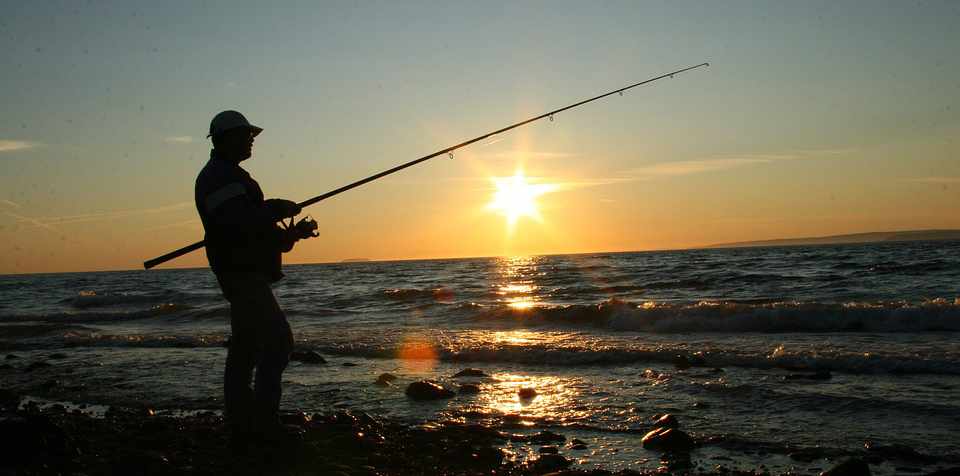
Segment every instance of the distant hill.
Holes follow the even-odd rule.
[[[750,247],[811,245],[844,244],[880,242],[951,240],[960,240],[960,230],[913,230],[909,231],[874,232],[829,236],[767,240],[716,244],[704,248],[727,248]]]
[[[345,263],[364,262],[368,262],[372,260],[365,258],[351,258],[349,259],[345,259],[340,262]]]

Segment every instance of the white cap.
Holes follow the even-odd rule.
[[[250,129],[254,137],[264,130],[263,129],[253,125],[239,112],[232,110],[227,110],[219,113],[211,120],[208,137],[219,134],[228,130],[243,127]]]

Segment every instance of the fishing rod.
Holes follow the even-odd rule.
[[[303,208],[339,194],[391,174],[444,154],[452,156],[452,152],[456,150],[488,138],[548,117],[553,121],[553,116],[559,113],[618,93],[622,95],[624,91],[668,77],[672,78],[677,74],[709,65],[705,62],[658,76],[618,89],[548,112],[446,148],[420,158],[408,162],[301,202],[297,205]],[[148,260],[143,263],[145,269],[149,269],[170,260],[204,247],[205,241],[200,241],[192,244],[153,259]]]

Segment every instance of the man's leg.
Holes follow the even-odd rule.
[[[261,428],[267,429],[277,425],[280,400],[282,395],[282,374],[289,362],[289,357],[293,347],[293,339],[290,327],[271,290],[267,284],[263,298],[266,310],[264,325],[260,334],[263,338],[262,342],[263,346],[257,360],[257,367],[255,381],[255,393],[256,411]]]
[[[258,354],[255,342],[251,342],[240,333],[234,332],[228,349],[224,375],[224,390],[225,418],[233,433],[241,438],[250,434],[253,429],[253,417],[255,405],[255,397],[251,385],[254,367],[256,363]]]
[[[261,319],[262,310],[258,308],[256,299],[251,299],[251,283],[249,273],[231,273],[217,277],[224,295],[230,303],[231,335],[224,372],[224,392],[225,418],[234,436],[240,439],[248,438],[253,431],[255,407],[255,396],[251,386],[253,371],[261,349],[258,340],[256,322]]]

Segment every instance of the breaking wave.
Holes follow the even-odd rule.
[[[504,306],[480,308],[471,317],[479,321],[520,326],[557,325],[588,326],[624,331],[639,331],[657,333],[748,332],[775,333],[814,332],[960,332],[960,298],[953,300],[937,299],[914,303],[899,301],[831,303],[801,302],[794,301],[749,303],[735,302],[702,302],[690,304],[660,303],[648,302],[639,304],[613,299],[592,305],[538,306],[523,308]]]

